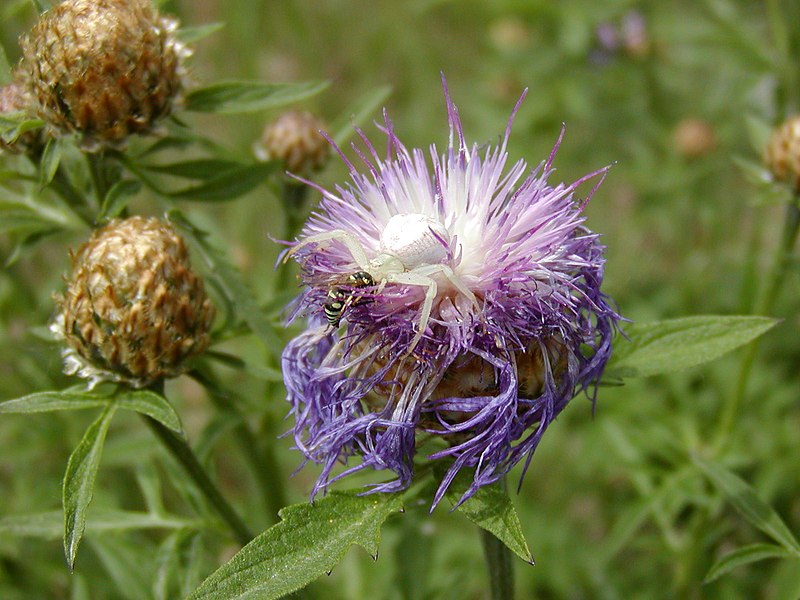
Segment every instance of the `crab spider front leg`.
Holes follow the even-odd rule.
[[[341,229],[332,230],[332,231],[316,234],[308,237],[291,248],[284,258],[284,262],[288,260],[291,256],[301,249],[311,244],[320,244],[329,240],[337,240],[343,243],[350,253],[355,262],[361,270],[369,270],[370,262],[363,247],[353,235]]]
[[[399,273],[389,274],[386,279],[387,282],[418,286],[427,288],[424,300],[420,312],[417,330],[409,346],[404,355],[407,356],[414,350],[423,336],[428,324],[433,305],[437,292],[437,282],[428,276],[413,272]]]

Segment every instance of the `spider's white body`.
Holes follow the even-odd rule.
[[[450,250],[450,236],[445,227],[436,219],[417,213],[401,213],[390,218],[381,234],[380,241],[380,253],[370,259],[365,249],[352,234],[339,229],[310,236],[303,240],[288,253],[287,258],[300,249],[310,244],[319,244],[331,240],[337,240],[344,244],[359,269],[369,273],[380,290],[387,284],[397,284],[418,286],[425,289],[425,297],[420,310],[417,330],[406,353],[412,352],[426,331],[434,302],[437,296],[438,286],[433,276],[439,274],[452,284],[453,288],[462,294],[471,302],[477,304],[476,298],[448,264],[452,254]]]

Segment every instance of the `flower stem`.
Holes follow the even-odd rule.
[[[790,262],[792,250],[796,242],[800,228],[800,195],[795,195],[791,203],[787,205],[783,231],[780,243],[776,249],[774,260],[754,307],[753,313],[757,315],[767,315],[771,312],[781,286],[785,279],[785,275]],[[747,390],[749,380],[760,343],[759,337],[746,347],[739,370],[735,389],[722,411],[713,445],[714,454],[718,454],[724,447],[728,440]]]
[[[232,401],[229,395],[210,374],[195,369],[188,374],[205,387],[212,401],[218,410],[234,414],[241,421],[234,431],[234,435],[253,474],[263,494],[266,509],[271,519],[272,525],[278,521],[278,511],[287,505],[286,494],[283,483],[284,478],[280,471],[273,441],[274,435],[267,436],[266,444],[260,443]]]
[[[488,531],[481,529],[481,535],[485,559],[488,567],[492,600],[513,600],[514,594],[513,567],[511,553],[505,544]]]
[[[283,240],[291,242],[300,231],[307,216],[308,187],[298,185],[294,182],[288,183],[283,181],[281,189],[281,199],[285,220]],[[276,280],[276,290],[283,290],[291,284],[291,276],[292,270],[290,265],[283,263],[279,265]]]
[[[148,416],[141,415],[145,422],[166,448],[181,465],[232,532],[236,540],[243,546],[250,542],[254,537],[244,523],[225,499],[212,481],[187,443],[158,421]]]

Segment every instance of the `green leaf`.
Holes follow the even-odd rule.
[[[0,232],[5,233],[27,234],[60,229],[52,222],[31,208],[19,205],[12,206],[11,204],[0,201]]]
[[[358,544],[373,556],[377,556],[381,526],[388,517],[402,509],[402,494],[377,494],[365,496],[334,492],[310,505],[306,503],[289,506],[280,511],[282,521],[259,536],[207,579],[191,594],[190,600],[226,598],[226,600],[245,599],[271,600],[300,589],[318,577],[331,571],[352,544]]]
[[[276,355],[283,346],[283,341],[277,330],[264,315],[253,293],[242,278],[241,274],[231,263],[225,253],[210,242],[208,233],[196,227],[179,211],[173,210],[168,213],[168,218],[192,240],[209,268],[218,278],[229,298],[251,330],[263,343],[268,351]]]
[[[0,134],[7,143],[12,144],[16,141],[18,137],[27,132],[39,129],[44,126],[44,121],[37,119],[31,119],[20,113],[16,113],[17,118],[11,118],[12,113],[0,116]]]
[[[50,138],[45,146],[41,159],[39,167],[39,184],[41,188],[45,188],[53,179],[57,171],[61,161],[62,151],[63,146],[59,139]]]
[[[141,190],[142,186],[141,182],[136,180],[126,180],[124,179],[117,182],[110,188],[103,201],[98,219],[100,221],[114,218],[118,216],[126,207],[131,198]]]
[[[782,547],[770,544],[752,544],[738,549],[725,555],[710,568],[703,582],[708,584],[737,567],[763,560],[773,558],[791,558],[798,559],[799,557]]]
[[[334,141],[338,146],[342,146],[350,137],[354,133],[354,128],[361,125],[376,111],[382,107],[392,91],[392,87],[388,85],[381,87],[367,95],[354,106],[351,111],[347,113],[331,125],[330,130]]]
[[[310,82],[281,84],[253,82],[240,82],[234,81],[218,83],[192,92],[186,98],[186,109],[191,111],[230,114],[261,111],[295,103],[315,95],[329,86],[328,82]]]
[[[99,558],[109,577],[104,579],[112,581],[118,591],[113,597],[131,600],[151,600],[149,577],[153,567],[154,553],[148,542],[120,536],[95,536],[90,541],[91,548]]]
[[[613,360],[609,366],[608,376],[639,377],[670,373],[700,365],[713,360],[755,339],[776,325],[779,321],[768,317],[750,316],[695,316],[642,324],[635,323],[625,327],[629,343],[619,339]]]
[[[721,465],[715,462],[704,460],[695,455],[692,460],[707,476],[741,515],[754,526],[773,539],[796,557],[800,558],[800,544],[780,517],[769,505],[760,498],[752,487],[739,477]]]
[[[273,161],[265,163],[255,163],[215,173],[202,184],[166,193],[171,197],[176,199],[208,201],[221,201],[235,199],[249,192],[266,180],[270,173],[276,170],[276,165]]]
[[[479,527],[491,533],[524,561],[534,565],[534,560],[526,542],[518,515],[501,481],[488,486],[483,486],[469,499],[455,509]],[[463,494],[468,488],[471,479],[467,473],[459,474],[448,489],[445,495],[447,499],[455,505],[459,502]]]
[[[111,509],[93,508],[90,512],[91,519],[87,521],[85,529],[87,535],[91,533],[148,529],[200,529],[209,527],[201,521],[187,519],[177,516]],[[64,517],[62,511],[49,511],[39,513],[19,515],[11,515],[0,518],[0,534],[21,537],[33,537],[45,539],[57,539],[64,534]]]
[[[10,65],[6,54],[2,44],[0,44],[0,85],[5,85],[9,83],[13,80],[11,63]]]
[[[119,408],[133,411],[150,416],[178,434],[183,435],[183,431],[178,414],[172,406],[164,397],[146,390],[136,391],[128,391],[115,396],[102,395],[84,391],[65,390],[34,393],[30,395],[0,403],[0,413],[17,414],[49,412],[63,410],[76,410],[106,406],[113,403]]]
[[[222,173],[249,166],[237,161],[216,159],[199,159],[195,160],[185,161],[163,165],[143,165],[147,170],[151,171],[188,179],[208,180],[218,176]]]
[[[65,410],[77,410],[105,406],[110,402],[108,397],[83,391],[66,390],[62,391],[55,391],[41,392],[10,400],[0,403],[0,413],[14,414],[35,413]]]
[[[120,408],[134,411],[151,417],[176,433],[183,436],[184,434],[178,413],[166,398],[153,392],[145,390],[131,391],[115,396],[114,400]]]
[[[109,404],[100,416],[87,430],[83,438],[69,459],[63,485],[64,531],[64,542],[65,554],[69,568],[73,570],[79,544],[85,530],[86,512],[93,495],[94,484],[102,453],[102,449],[109,426],[116,409],[116,404]]]
[[[198,536],[197,532],[186,530],[180,530],[172,533],[162,542],[155,557],[156,573],[152,586],[155,600],[169,600],[178,597],[184,598],[186,594],[179,591],[181,577],[188,575],[187,571],[198,568],[195,563],[203,564],[203,560],[195,560],[193,546],[197,546]],[[187,593],[199,583],[199,577],[189,589],[188,587]]]
[[[225,24],[223,23],[211,23],[203,25],[180,28],[177,32],[177,38],[182,42],[186,44],[192,44],[203,39],[224,28]]]

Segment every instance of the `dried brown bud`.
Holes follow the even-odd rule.
[[[176,21],[159,16],[149,0],[67,0],[41,15],[30,33],[21,40],[23,55],[21,66],[36,107],[36,113],[57,132],[77,132],[82,134],[85,148],[91,150],[121,142],[131,134],[150,132],[157,120],[169,114],[183,86],[182,60],[189,52],[175,37]]]
[[[265,127],[260,140],[255,146],[255,153],[260,160],[282,160],[289,172],[301,175],[308,174],[323,168],[329,158],[330,146],[320,132],[325,129],[325,124],[309,112],[290,111],[283,114]]]
[[[792,186],[795,192],[800,193],[800,114],[789,119],[774,131],[765,149],[764,160],[766,166],[772,173],[776,179],[786,182]]]
[[[714,130],[710,124],[704,120],[693,118],[685,118],[678,123],[673,132],[673,144],[676,150],[683,156],[689,159],[696,159],[707,155],[715,149],[717,141]]]
[[[104,380],[125,381],[139,388],[161,378],[174,376],[182,372],[188,359],[202,352],[209,344],[209,333],[215,314],[215,309],[206,295],[202,280],[191,271],[187,250],[181,238],[171,226],[156,219],[136,216],[121,221],[115,220],[95,232],[73,257],[73,270],[65,297],[59,298],[60,312],[50,329],[69,346],[64,352],[66,372],[90,379],[92,384]]]

